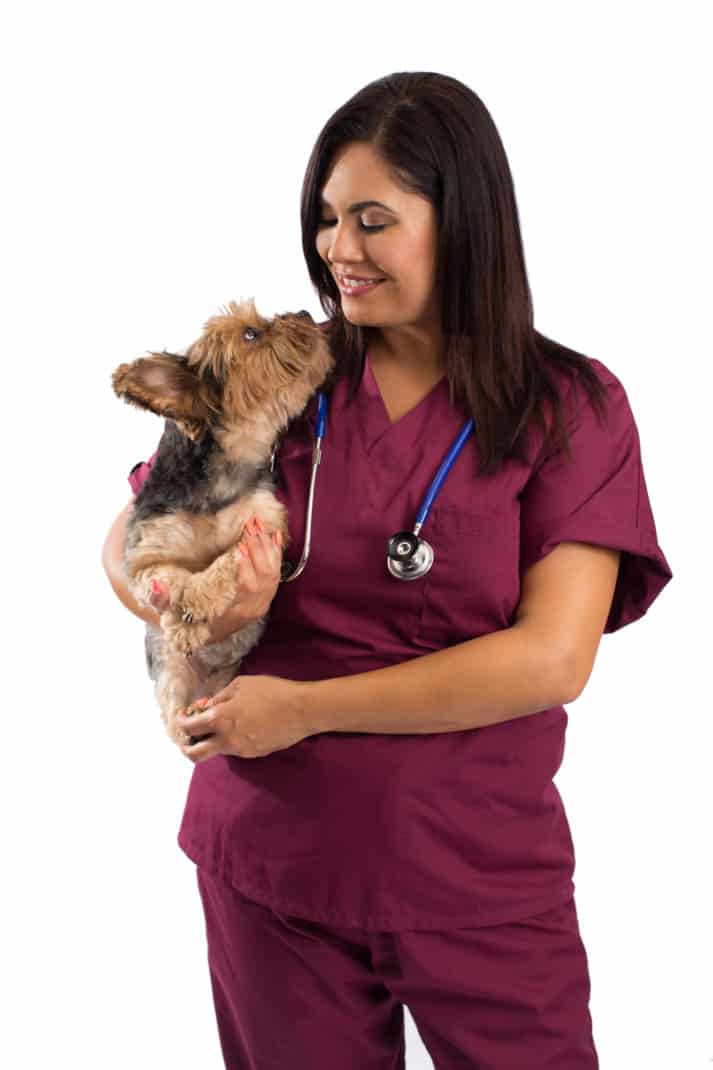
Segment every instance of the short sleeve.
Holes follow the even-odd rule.
[[[536,467],[520,495],[520,570],[521,574],[563,541],[586,542],[621,550],[618,578],[604,633],[612,632],[642,617],[673,574],[659,546],[644,475],[638,430],[623,384],[600,362],[591,360],[607,391],[607,417],[603,426],[583,386],[576,384],[574,415],[567,426],[572,454],[571,463],[564,449],[553,454]]]
[[[157,456],[158,450],[156,450],[147,462],[142,461],[137,463],[131,470],[128,476],[128,480],[131,488],[134,495],[138,495],[149,474]]]

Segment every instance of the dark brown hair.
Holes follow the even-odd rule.
[[[451,403],[459,402],[474,418],[481,474],[492,474],[512,455],[525,462],[526,437],[533,418],[546,436],[544,447],[571,451],[557,387],[548,374],[548,366],[560,369],[571,383],[579,376],[601,420],[605,413],[605,388],[587,357],[536,332],[513,183],[505,151],[493,120],[477,94],[453,77],[431,72],[399,72],[380,78],[361,89],[331,116],[319,134],[307,165],[301,193],[302,245],[309,273],[329,322],[325,328],[337,366],[325,389],[328,394],[337,376],[348,375],[350,403],[362,376],[364,355],[373,328],[351,324],[342,313],[339,289],[316,247],[321,192],[336,152],[350,142],[368,142],[391,167],[394,179],[405,190],[425,196],[434,206],[438,223],[436,286],[442,295],[441,319]],[[556,442],[544,421],[544,405],[551,405]]]

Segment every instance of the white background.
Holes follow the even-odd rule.
[[[254,295],[263,315],[303,307],[322,317],[300,251],[299,192],[309,153],[323,123],[357,88],[397,70],[434,70],[460,78],[479,94],[498,126],[514,176],[537,328],[604,363],[622,379],[635,413],[659,539],[675,577],[642,621],[602,640],[592,678],[570,712],[566,757],[558,778],[577,849],[576,900],[590,967],[594,1032],[603,1070],[703,1070],[713,1059],[711,956],[711,778],[710,529],[704,519],[710,493],[711,227],[709,39],[702,30],[707,3],[574,3],[298,4],[66,2],[22,4],[1,25],[3,322],[5,678],[9,684],[3,743],[2,1063],[12,1070],[64,1066],[92,1070],[222,1068],[206,962],[204,926],[193,867],[175,841],[193,765],[165,737],[143,662],[143,625],[116,601],[99,562],[106,530],[130,496],[127,471],[156,448],[160,421],[117,401],[109,386],[113,368],[152,349],[185,347],[225,300]],[[408,1070],[432,1067],[411,1018],[407,1016]]]

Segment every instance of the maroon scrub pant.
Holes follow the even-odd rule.
[[[483,928],[396,932],[340,928],[282,914],[248,898],[198,866],[197,877],[205,914],[210,976],[222,1053],[229,1070],[405,1070],[403,1006],[407,1006],[436,1070],[598,1070],[589,1009],[590,983],[585,950],[580,938],[574,898],[562,906],[518,922]]]

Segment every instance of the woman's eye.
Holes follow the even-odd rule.
[[[386,224],[374,225],[365,224],[360,219],[359,224],[362,229],[369,232],[383,230]],[[329,226],[334,224],[337,220],[318,220],[318,226]]]

